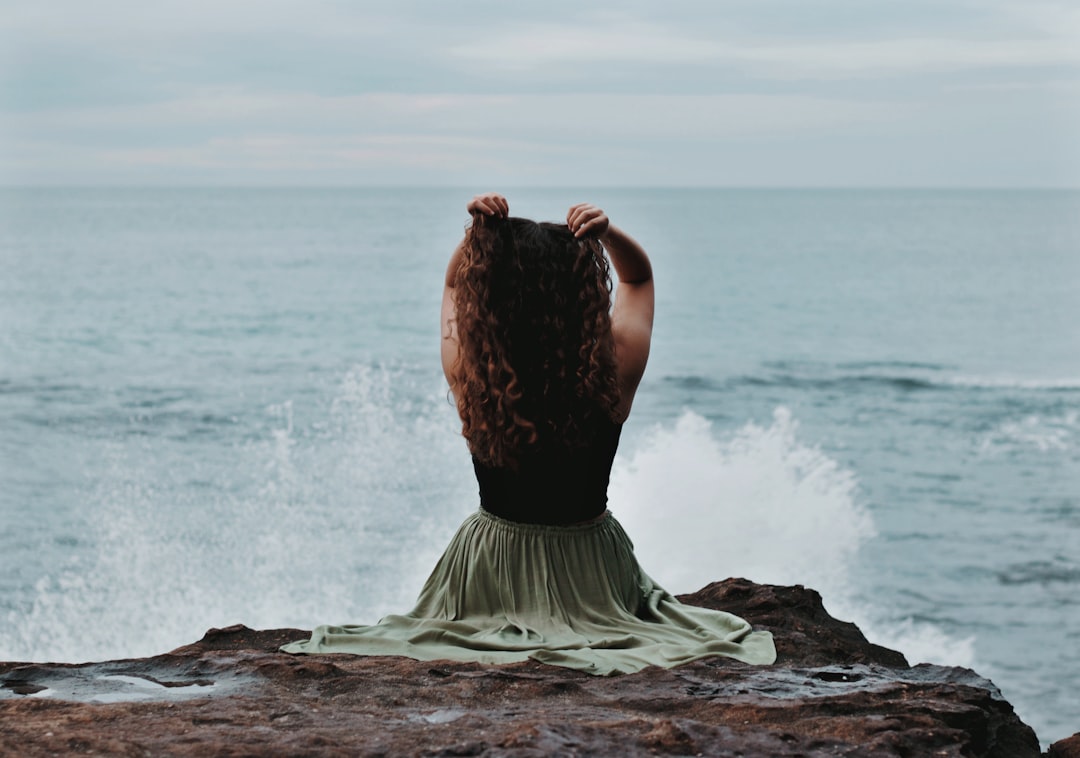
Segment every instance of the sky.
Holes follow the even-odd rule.
[[[484,2],[328,0],[0,0],[0,185],[577,186],[696,187],[1080,187],[1080,1],[1066,0],[729,0]]]

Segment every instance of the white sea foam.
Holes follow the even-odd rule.
[[[975,667],[975,638],[971,636],[957,637],[948,634],[934,624],[906,619],[886,619],[879,608],[848,607],[847,603],[842,602],[837,605],[837,613],[855,622],[871,642],[903,652],[911,663],[925,662],[951,666]]]
[[[748,424],[728,440],[719,440],[706,419],[686,411],[672,427],[657,426],[628,457],[621,457],[613,473],[610,498],[619,517],[636,539],[638,555],[651,575],[674,592],[691,591],[721,577],[744,576],[758,582],[811,585],[827,596],[845,596],[851,565],[864,542],[875,534],[870,514],[855,501],[856,477],[817,449],[796,441],[797,424],[786,409],[777,409],[770,427]]]
[[[886,608],[857,601],[853,580],[863,548],[876,536],[871,514],[858,502],[856,477],[817,448],[798,441],[798,425],[788,410],[779,408],[768,427],[750,423],[728,438],[720,438],[705,418],[687,411],[671,426],[657,426],[641,440],[636,449],[619,458],[612,474],[611,503],[635,542],[637,555],[649,574],[672,592],[691,592],[715,580],[738,575],[766,584],[802,584],[819,591],[832,615],[857,623],[872,642],[901,650],[910,660],[972,666],[974,640],[952,638],[933,624],[893,619]]]
[[[998,451],[1027,448],[1043,452],[1066,451],[1073,448],[1080,433],[1080,412],[1073,410],[1053,415],[1039,414],[1029,414],[1018,420],[1009,420],[999,425],[982,439],[980,446],[980,452],[991,454]]]
[[[386,612],[407,610],[456,523],[476,505],[467,456],[454,431],[453,412],[440,392],[409,387],[409,378],[391,369],[361,367],[349,373],[340,384],[328,415],[300,428],[288,400],[267,410],[277,426],[265,439],[236,448],[224,475],[210,487],[193,488],[186,473],[168,464],[166,451],[142,441],[133,445],[112,444],[99,484],[87,495],[88,505],[96,510],[93,533],[84,536],[96,544],[91,559],[72,563],[39,581],[30,611],[9,614],[0,644],[0,659],[81,661],[157,654],[199,638],[210,627],[241,623],[258,629],[286,626],[309,628],[320,623],[374,622]]]

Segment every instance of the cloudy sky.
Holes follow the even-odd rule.
[[[427,185],[454,186],[1080,186],[1080,3],[1075,0],[729,0],[484,2],[328,0],[0,0],[0,184]]]

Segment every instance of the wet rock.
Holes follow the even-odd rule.
[[[1040,756],[1037,740],[990,681],[967,669],[926,665],[910,667],[899,653],[870,643],[854,625],[830,617],[816,592],[800,587],[766,586],[732,578],[683,597],[683,601],[736,613],[775,634],[778,664],[759,668],[719,657],[670,670],[652,668],[636,674],[602,678],[532,662],[502,666],[343,655],[296,657],[276,652],[279,645],[308,635],[299,629],[253,631],[243,626],[210,630],[201,641],[153,658],[86,664],[0,664],[0,753],[25,756],[82,753],[117,755],[311,755],[536,756],[559,755],[862,756],[981,756],[1019,758]],[[1074,755],[1079,736],[1055,744],[1055,758]]]
[[[1072,736],[1054,743],[1050,747],[1046,754],[1047,758],[1080,758],[1080,731]]]

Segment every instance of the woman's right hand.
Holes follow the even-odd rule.
[[[498,218],[504,218],[508,216],[508,203],[504,196],[497,193],[487,193],[475,196],[467,203],[467,211],[471,214],[480,213],[487,216],[494,216]]]
[[[596,206],[588,203],[582,203],[572,206],[569,210],[567,216],[567,225],[577,239],[587,236],[601,237],[608,231],[610,224],[609,219],[604,211]]]

